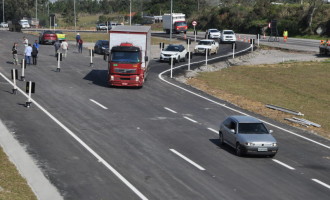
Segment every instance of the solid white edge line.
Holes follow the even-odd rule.
[[[188,117],[184,116],[184,118],[194,123],[198,123],[198,122]]]
[[[274,159],[272,159],[273,161],[291,170],[295,170],[296,169],[278,160]]]
[[[209,130],[217,134],[218,134],[220,133],[216,130],[212,128],[206,128]]]
[[[169,108],[165,107],[163,108],[173,113],[177,113],[177,112]]]
[[[327,184],[317,179],[310,179],[317,183],[329,189],[330,189],[330,185]]]
[[[109,109],[98,102],[92,99],[89,100],[91,101],[104,109]]]
[[[106,161],[92,149],[75,134],[68,128],[45,109],[33,99],[31,97],[31,102],[34,104],[41,110],[56,123],[62,128],[80,144],[90,153],[100,162],[107,168],[129,188],[138,196],[143,200],[148,200],[148,198],[143,195],[143,194],[115,169]],[[15,85],[6,77],[0,72],[0,75],[8,82],[13,86]],[[28,95],[23,92],[19,87],[17,87],[18,91],[22,93],[28,99]]]
[[[206,169],[202,167],[196,163],[185,156],[174,149],[170,149],[170,151],[171,151],[175,154],[191,164],[200,170],[204,171]]]
[[[249,116],[251,116],[246,113],[243,112],[220,103],[216,101],[210,99],[201,95],[184,88],[168,81],[163,78],[163,74],[171,70],[172,69],[169,69],[162,72],[158,75],[159,79],[160,79],[166,83],[187,92],[206,100],[215,104],[221,106],[238,113],[244,115]],[[324,147],[330,149],[330,146],[328,146],[326,145],[311,139],[286,129],[278,126],[269,122],[259,119],[261,121],[273,127],[281,130],[296,136],[306,140]],[[184,64],[173,68],[173,70],[187,65],[188,64]],[[240,53],[248,50],[252,47],[250,47],[246,49],[235,53]],[[215,57],[217,58],[226,57],[232,55],[232,54],[227,55],[223,56]],[[204,62],[206,61],[197,61],[199,62],[190,63],[192,64]]]

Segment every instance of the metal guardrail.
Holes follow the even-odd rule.
[[[293,114],[299,116],[303,116],[305,115],[300,112],[295,111],[291,110],[281,107],[273,105],[267,104],[266,103],[266,107],[272,109],[277,110],[288,113]]]
[[[305,126],[312,126],[320,128],[322,126],[319,124],[315,123],[308,120],[294,117],[292,118],[285,118],[285,120],[287,120],[291,122],[297,123]]]

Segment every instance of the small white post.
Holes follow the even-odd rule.
[[[190,71],[190,58],[191,60],[190,55],[190,47],[189,42],[190,44],[190,39],[188,39],[188,71]]]
[[[28,95],[28,99],[26,103],[26,107],[29,108],[31,104],[31,100],[32,86],[32,81],[29,81],[29,86]]]
[[[93,58],[92,60],[93,54],[93,49],[90,49],[90,67],[93,67]]]
[[[258,34],[257,38],[258,36],[257,40],[257,44],[259,48],[260,40],[260,34]]]
[[[251,48],[252,47],[251,49],[253,53],[254,40],[255,39],[250,39],[252,40],[251,44],[252,42],[251,46],[252,44]]]
[[[205,51],[206,55],[206,59],[205,64],[207,67],[208,55],[208,51],[207,47]]]
[[[58,64],[57,69],[57,70],[55,71],[60,72],[60,53],[57,53]]]
[[[22,70],[21,81],[25,81],[25,59],[22,59],[22,63],[21,67],[22,65]]]
[[[13,94],[16,94],[17,92],[16,79],[16,69],[13,69],[13,84],[14,82]]]
[[[170,78],[173,78],[173,57],[171,55],[171,69]]]
[[[235,57],[235,45],[237,44],[233,43],[232,48],[233,46],[233,60]]]

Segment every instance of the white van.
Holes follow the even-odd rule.
[[[20,20],[20,22],[19,22],[23,29],[24,28],[30,28],[30,23],[29,25],[28,20]]]

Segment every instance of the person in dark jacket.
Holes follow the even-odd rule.
[[[14,65],[18,65],[18,58],[17,45],[19,44],[15,43],[14,44],[12,48],[13,60],[14,60],[13,64],[14,62]]]
[[[59,54],[59,50],[61,46],[61,42],[60,44],[59,40],[56,40],[55,44],[54,42],[55,51],[55,55],[56,57],[58,52]]]
[[[32,57],[33,65],[37,65],[37,61],[38,49],[34,44],[32,48],[32,54],[31,52]]]
[[[78,46],[79,44],[78,48],[78,52],[81,53],[82,53],[83,44],[83,40],[81,39],[78,40]]]

